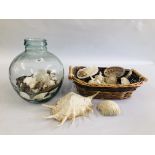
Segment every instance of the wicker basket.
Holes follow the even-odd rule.
[[[70,66],[69,69],[69,79],[73,81],[79,93],[80,94],[84,96],[89,96],[95,94],[96,92],[100,92],[99,93],[95,98],[102,99],[124,99],[129,98],[132,94],[132,92],[142,85],[144,81],[147,81],[147,78],[146,78],[139,73],[135,70],[133,69],[132,75],[131,75],[130,79],[129,79],[131,83],[129,85],[113,84],[101,85],[89,84],[88,82],[89,78],[85,79],[86,80],[81,80],[77,78],[77,71],[82,68],[84,68],[84,66],[78,66],[74,67]],[[105,67],[99,67],[99,71],[104,72]],[[126,69],[125,72],[125,74],[128,74],[129,70],[130,69]]]

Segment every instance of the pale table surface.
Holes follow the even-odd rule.
[[[1,70],[0,83],[0,134],[155,134],[155,101],[154,103],[155,95],[155,66],[152,62],[152,64],[138,63],[135,65],[131,65],[127,64],[126,66],[134,67],[139,71],[148,77],[149,81],[136,91],[131,98],[124,100],[116,100],[122,111],[121,115],[117,117],[103,117],[95,108],[96,104],[102,101],[100,100],[93,100],[94,108],[94,113],[90,114],[88,118],[78,118],[72,125],[68,120],[63,126],[59,127],[57,125],[58,123],[54,120],[45,120],[42,116],[46,115],[50,112],[39,104],[35,104],[29,103],[20,98],[13,89],[10,83],[8,78],[8,74],[9,60],[5,61],[1,59],[0,72]],[[66,73],[64,82],[62,87],[58,94],[51,100],[46,103],[50,104],[54,103],[57,99],[70,91],[75,91],[74,85],[67,78],[68,70],[68,65],[65,66]]]

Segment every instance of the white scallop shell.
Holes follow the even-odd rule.
[[[59,124],[62,125],[66,120],[70,120],[74,121],[76,117],[80,116],[84,116],[88,114],[88,113],[93,111],[92,106],[93,106],[91,100],[92,102],[93,96],[94,98],[97,94],[88,97],[84,97],[73,92],[70,92],[63,97],[58,100],[56,104],[52,105],[43,105],[46,107],[50,108],[52,115],[45,117],[46,118],[53,118],[62,123]]]
[[[121,80],[121,84],[124,85],[129,85],[130,83],[130,82],[126,77],[122,77]]]
[[[121,111],[118,105],[116,105],[118,104],[113,101],[109,100],[106,100],[97,105],[97,109],[101,112],[102,115],[107,116],[114,116],[119,115]]]
[[[80,79],[84,79],[92,76],[96,74],[97,74],[98,70],[98,67],[94,66],[90,67],[83,68],[78,70],[77,75],[78,78]]]

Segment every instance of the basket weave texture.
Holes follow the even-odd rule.
[[[131,77],[128,79],[132,82],[128,85],[114,84],[98,85],[94,84],[90,84],[87,82],[91,79],[87,78],[83,80],[77,78],[77,71],[82,68],[84,68],[84,66],[76,66],[74,67],[70,66],[69,69],[69,74],[68,78],[73,81],[79,94],[83,95],[84,96],[89,96],[94,94],[98,92],[99,92],[97,96],[94,98],[101,99],[124,99],[128,98],[132,95],[133,91],[134,91],[144,83],[144,81],[147,81],[147,78],[146,78],[138,72],[137,71],[133,69]],[[99,73],[100,71],[103,73],[105,69],[105,67],[99,67]],[[126,69],[125,73],[126,75],[129,71],[129,69]]]

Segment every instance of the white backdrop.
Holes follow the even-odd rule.
[[[7,54],[14,56],[18,54],[24,50],[23,39],[27,37],[37,37],[46,38],[48,42],[48,49],[52,52],[59,56],[63,60],[65,56],[65,60],[74,60],[75,63],[79,61],[73,58],[80,57],[82,62],[87,62],[88,57],[91,62],[93,62],[97,60],[102,62],[109,60],[119,61],[120,59],[125,60],[146,60],[148,61],[155,60],[155,56],[154,52],[155,46],[154,42],[155,40],[155,20],[0,20],[0,53],[8,56]]]
[[[0,134],[155,134],[155,115],[154,111],[155,107],[154,99],[155,83],[154,81],[155,77],[154,69],[155,70],[155,51],[155,20],[0,20],[0,69],[1,73],[0,80]],[[118,65],[137,68],[142,74],[147,76],[149,80],[145,85],[136,91],[132,98],[121,101],[117,101],[123,112],[120,116],[113,118],[104,118],[95,110],[95,115],[91,115],[89,119],[78,119],[71,127],[68,121],[63,127],[57,128],[56,126],[56,122],[52,120],[44,120],[41,116],[48,113],[40,105],[30,104],[20,98],[14,91],[9,82],[8,75],[8,71],[9,65],[13,58],[24,50],[23,40],[28,37],[46,38],[48,43],[48,50],[58,56],[62,61],[65,67],[66,75],[63,86],[57,96],[52,100],[47,103],[51,104],[59,97],[70,91],[75,91],[71,82],[67,80],[68,69],[68,65],[81,65],[86,64],[90,65],[95,64],[100,66],[103,65]],[[96,100],[95,103],[100,102]]]

